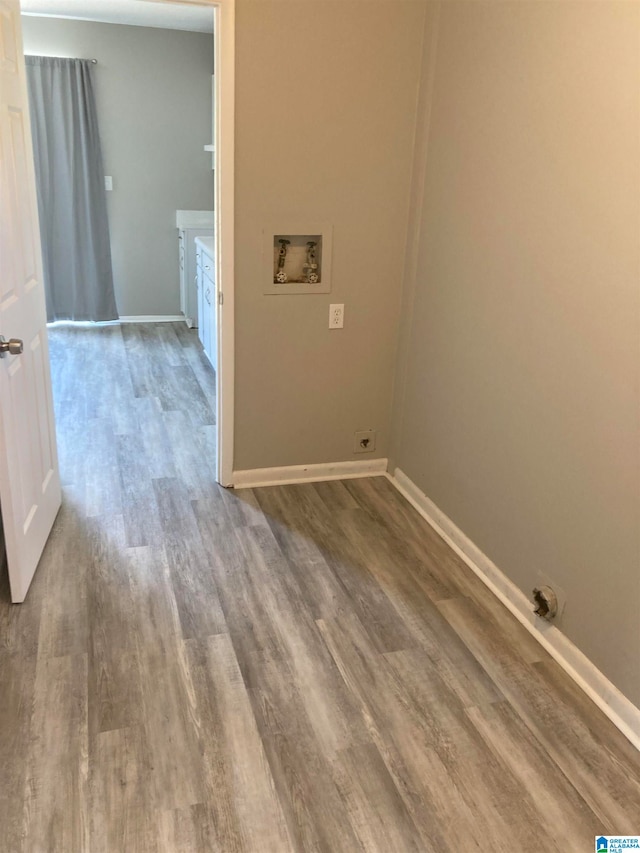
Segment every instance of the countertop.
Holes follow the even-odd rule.
[[[214,212],[210,211],[176,210],[176,225],[178,229],[195,228],[215,228],[215,221]]]

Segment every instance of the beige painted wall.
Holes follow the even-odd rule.
[[[121,315],[179,315],[179,275],[175,210],[180,209],[213,209],[213,175],[210,156],[202,147],[211,141],[211,75],[213,71],[213,35],[152,28],[22,16],[25,53],[99,59],[94,75],[97,105],[106,174],[114,177],[114,192],[107,193],[117,306]]]
[[[640,461],[639,394],[640,242],[640,4],[623,2],[454,2],[442,4],[432,100],[422,104],[421,123],[430,117],[429,132],[421,137],[417,166],[426,163],[423,200],[416,192],[412,223],[417,229],[415,281],[408,263],[404,297],[403,336],[396,385],[394,461],[523,590],[529,594],[541,569],[567,593],[562,629],[629,698],[640,706]]]
[[[236,469],[369,458],[352,454],[354,430],[378,429],[377,457],[387,455],[393,373],[408,204],[424,4],[399,0],[342,0],[310,3],[282,0],[237,0],[236,177]],[[333,223],[333,292],[326,295],[264,296],[261,233],[264,225],[281,217],[298,221],[317,219]],[[331,302],[345,303],[345,328],[339,332],[328,330],[328,307]]]

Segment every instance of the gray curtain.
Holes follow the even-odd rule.
[[[33,139],[48,321],[67,320],[100,321],[117,319],[118,315],[115,302],[103,164],[91,75],[93,66],[90,60],[28,56],[26,61]]]

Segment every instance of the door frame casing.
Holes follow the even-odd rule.
[[[216,306],[217,337],[216,420],[217,424],[216,479],[222,486],[231,486],[234,467],[235,331],[234,265],[235,261],[235,190],[234,186],[235,168],[234,158],[235,150],[235,0],[217,0],[215,4],[214,49],[216,104],[214,127],[215,167],[216,279],[218,292],[223,296]]]

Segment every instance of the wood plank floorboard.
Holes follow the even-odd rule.
[[[49,331],[64,499],[26,603],[10,605],[6,569],[0,578],[0,853],[434,853],[587,851],[596,835],[640,832],[640,755],[383,477],[228,492],[214,482],[216,378],[193,331],[178,323],[94,327],[58,326]]]

